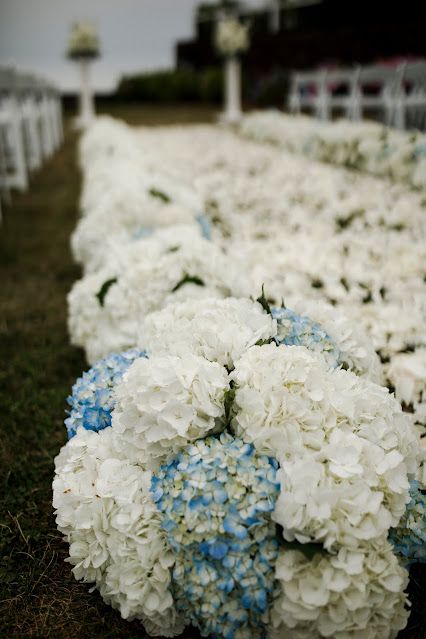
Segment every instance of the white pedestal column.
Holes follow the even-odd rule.
[[[232,123],[238,123],[242,116],[241,103],[241,65],[239,59],[235,57],[230,57],[225,60],[225,109],[221,119],[225,122]]]
[[[86,58],[82,58],[79,62],[80,66],[80,86],[79,109],[79,114],[77,122],[78,126],[83,128],[89,125],[93,119],[95,115],[93,94],[91,90],[89,68],[90,60]]]

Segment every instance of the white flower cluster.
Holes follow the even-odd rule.
[[[111,352],[135,346],[140,323],[147,314],[164,306],[171,300],[249,294],[251,286],[234,258],[231,262],[222,249],[202,237],[203,228],[195,219],[203,210],[202,199],[195,190],[173,175],[173,171],[158,170],[162,160],[144,151],[129,126],[104,116],[95,121],[82,138],[80,150],[80,162],[83,173],[83,189],[81,199],[81,218],[71,240],[74,258],[84,266],[84,277],[75,284],[68,297],[69,311],[68,325],[72,343],[85,349],[88,361],[92,363]]]
[[[296,153],[304,154],[313,159],[358,169],[377,175],[384,176],[396,181],[405,182],[420,189],[426,188],[426,136],[418,132],[404,132],[388,128],[373,122],[351,122],[343,119],[337,122],[320,122],[307,116],[289,116],[276,111],[254,113],[246,116],[241,123],[240,131],[243,136],[260,141],[266,141]]]
[[[287,636],[296,639],[331,637],[338,639],[348,639],[359,636],[366,639],[393,638],[406,626],[405,598],[403,591],[408,581],[408,574],[399,564],[388,542],[383,541],[353,550],[343,548],[335,555],[316,554],[310,561],[299,551],[289,551],[281,553],[276,564],[276,575],[282,589],[282,596],[275,601],[271,613],[271,624],[268,639],[281,639]]]
[[[176,226],[135,242],[128,246],[111,252],[111,261],[97,271],[86,275],[74,285],[68,296],[69,315],[68,324],[72,343],[85,349],[88,361],[92,363],[111,352],[118,352],[135,346],[141,322],[146,315],[163,307],[171,301],[190,298],[240,296],[248,293],[246,281],[236,263],[228,258],[219,247],[201,237],[197,232],[190,228]]]
[[[297,154],[291,154],[276,146],[256,143],[210,126],[197,126],[187,130],[180,127],[141,131],[138,136],[145,149],[154,157],[167,143],[167,158],[162,154],[165,169],[178,168],[182,181],[191,183],[199,192],[214,223],[213,237],[244,264],[254,283],[256,294],[264,283],[268,297],[278,306],[283,298],[289,308],[298,309],[324,324],[326,318],[313,311],[307,301],[325,302],[351,319],[351,324],[326,325],[327,330],[336,342],[336,329],[340,337],[359,344],[357,360],[351,360],[351,368],[359,373],[367,367],[371,379],[380,380],[380,368],[372,351],[366,353],[366,342],[361,333],[368,333],[387,368],[397,356],[408,353],[414,362],[414,352],[425,347],[426,289],[423,270],[426,259],[425,199],[423,194],[411,190],[399,183],[393,183],[361,173],[318,163]],[[418,400],[406,407],[419,424],[425,424],[424,410]],[[414,376],[416,387],[423,384],[420,367],[412,365],[409,375]],[[354,335],[361,328],[360,339]]]
[[[162,532],[160,517],[150,497],[150,474],[117,453],[113,446],[111,429],[96,433],[79,428],[78,435],[68,442],[56,459],[56,474],[53,484],[53,505],[56,510],[58,528],[65,536],[69,544],[69,561],[73,566],[73,572],[76,578],[95,583],[105,601],[121,611],[122,617],[130,620],[136,618],[141,619],[149,632],[155,636],[174,636],[182,631],[183,625],[175,609],[170,587],[171,581],[170,569],[175,561]]]
[[[344,370],[327,370],[325,362],[300,346],[277,348],[273,344],[250,348],[236,364],[232,377],[236,387],[233,427],[237,435],[253,443],[260,452],[276,457],[280,463],[281,494],[277,503],[275,518],[283,527],[285,537],[290,540],[322,542],[326,548],[332,549],[336,543],[354,547],[362,540],[375,539],[397,524],[404,511],[409,486],[407,476],[415,474],[418,463],[418,437],[398,405],[385,389]]]
[[[119,610],[125,619],[139,618],[152,636],[176,636],[190,620],[174,601],[175,550],[161,510],[151,493],[160,469],[173,467],[176,480],[171,497],[177,504],[187,487],[180,478],[179,456],[183,451],[198,463],[212,449],[201,440],[224,432],[222,444],[238,440],[248,468],[251,454],[268,455],[275,467],[273,483],[279,494],[274,503],[252,505],[268,508],[281,540],[273,560],[276,588],[264,608],[263,622],[268,639],[281,637],[392,638],[406,624],[406,570],[400,567],[387,538],[390,527],[397,526],[410,500],[410,480],[421,477],[424,452],[420,443],[424,406],[425,230],[423,197],[399,185],[319,164],[210,126],[133,131],[109,119],[101,119],[83,136],[80,159],[83,171],[82,217],[73,238],[73,251],[86,272],[69,294],[69,326],[73,343],[84,347],[90,363],[112,351],[137,346],[148,355],[134,360],[113,390],[111,426],[95,432],[80,427],[55,460],[54,501],[58,526],[70,545],[70,559],[75,577],[94,584],[106,602]],[[216,484],[212,488],[215,514],[230,508],[225,527],[242,536],[245,528],[232,516],[232,499]],[[202,237],[194,216],[205,211],[214,225],[214,244]],[[227,546],[209,538],[208,550],[221,557]],[[284,321],[268,304],[279,307],[283,296],[288,312]],[[207,529],[194,506],[193,518],[200,534]],[[205,480],[202,470],[190,479],[201,489]],[[267,287],[257,303],[247,298],[260,292],[263,282]],[[407,411],[381,384],[385,379]],[[374,349],[364,333],[367,328],[373,339]]]
[[[92,24],[84,22],[78,22],[73,25],[69,39],[68,46],[68,56],[72,58],[87,57],[91,58],[99,56],[99,38],[95,28]]]
[[[218,51],[221,55],[228,56],[234,56],[241,53],[244,53],[249,47],[250,42],[249,37],[249,30],[248,26],[243,24],[236,18],[227,17],[220,20],[217,25],[215,36],[215,44]]]
[[[81,198],[81,218],[72,236],[71,244],[74,257],[84,268],[85,272],[92,272],[102,267],[114,251],[159,227],[165,227],[175,224],[193,224],[196,229],[195,216],[203,211],[202,201],[193,189],[173,177],[172,172],[167,173],[159,168],[161,163],[150,158],[137,142],[129,127],[108,117],[103,117],[96,120],[82,138],[80,149],[80,162],[83,173],[83,188]]]
[[[225,366],[229,369],[233,368],[235,361],[251,346],[262,340],[267,340],[277,334],[277,325],[270,315],[265,313],[260,305],[249,300],[229,298],[224,300],[213,300],[191,301],[167,306],[164,310],[150,314],[142,324],[139,341],[153,352],[182,356],[189,352]]]
[[[184,357],[159,356],[148,359],[140,358],[135,366],[131,366],[125,378],[118,388],[116,395],[117,405],[113,414],[113,425],[116,435],[117,446],[132,460],[143,463],[147,466],[158,465],[170,455],[191,442],[223,429],[223,410],[225,394],[229,387],[228,375],[225,368],[202,357],[192,355],[189,350]]]
[[[232,435],[254,445],[257,452],[278,460],[280,491],[272,518],[280,525],[285,541],[322,545],[323,549],[308,562],[302,553],[282,547],[274,571],[278,586],[266,622],[272,639],[285,629],[294,629],[296,636],[343,636],[351,630],[368,631],[372,637],[389,636],[406,623],[404,588],[408,579],[385,539],[390,527],[397,524],[409,499],[409,478],[416,475],[420,459],[417,433],[389,391],[347,369],[330,368],[324,356],[303,346],[277,345],[273,338],[278,335],[277,323],[259,303],[244,299],[211,299],[174,304],[146,318],[143,327],[149,358],[136,359],[116,387],[111,427],[94,434],[81,428],[57,458],[54,497],[58,526],[70,542],[70,558],[76,578],[94,582],[106,601],[119,608],[125,618],[139,617],[151,633],[171,635],[183,629],[171,598],[173,558],[147,487],[153,472],[193,442],[229,428]],[[389,631],[384,633],[384,619],[388,619]]]

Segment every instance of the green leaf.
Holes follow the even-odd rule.
[[[271,314],[271,308],[269,303],[265,295],[264,290],[264,286],[262,283],[262,291],[261,296],[256,299],[256,300],[263,308],[268,314]]]
[[[105,306],[104,305],[104,300],[107,293],[111,286],[117,282],[118,281],[116,277],[114,277],[104,282],[96,295],[97,298],[101,307]]]
[[[312,288],[314,288],[318,289],[323,288],[324,285],[321,279],[317,278],[313,278],[315,279],[312,279],[311,284]]]
[[[258,340],[255,344],[257,346],[261,346],[273,343],[276,344],[278,344],[277,343],[274,337],[271,337],[267,339],[262,339]]]
[[[193,276],[186,274],[185,275],[174,287],[171,292],[175,292],[181,288],[183,286],[188,283],[192,283],[197,285],[200,286],[205,286],[205,284],[203,280],[197,276]]]
[[[170,203],[171,199],[167,194],[160,190],[153,187],[149,191],[150,195],[159,199],[165,203]]]
[[[225,416],[227,424],[229,424],[232,416],[232,411],[233,403],[235,399],[236,390],[235,385],[233,380],[231,380],[229,389],[225,393],[224,398]]]
[[[337,230],[340,231],[345,229],[349,227],[353,223],[356,218],[361,217],[365,214],[365,209],[356,209],[351,212],[345,217],[337,217],[336,222]]]

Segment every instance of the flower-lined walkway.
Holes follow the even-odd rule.
[[[69,248],[70,233],[75,226],[80,185],[76,154],[76,135],[68,132],[64,146],[34,178],[27,194],[14,194],[12,205],[6,208],[0,228],[0,404],[1,408],[0,465],[0,507],[2,514],[0,526],[0,637],[24,637],[66,639],[77,637],[81,639],[143,639],[144,633],[139,623],[124,621],[95,594],[89,596],[87,585],[76,582],[65,559],[68,551],[54,523],[51,487],[54,458],[67,438],[63,423],[66,398],[74,381],[86,366],[82,352],[70,346],[66,326],[66,296],[72,284],[79,276],[79,269],[72,261]],[[174,122],[197,118],[202,121],[212,119],[208,110],[130,109],[121,114],[131,122],[155,123]]]

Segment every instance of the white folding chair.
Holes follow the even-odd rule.
[[[312,111],[315,116],[320,119],[327,119],[327,108],[325,84],[326,76],[326,71],[318,70],[320,71],[298,72],[294,72],[291,77],[290,92],[288,102],[288,108],[291,113],[299,113],[304,109]]]
[[[397,97],[395,110],[394,125],[399,129],[405,129],[409,126],[423,130],[426,128],[426,61],[422,61],[415,63],[407,63],[402,66],[402,76],[401,89]]]
[[[16,82],[16,73],[11,69],[4,68],[0,70],[0,134],[2,138],[2,146],[4,155],[5,169],[5,175],[2,180],[2,188],[16,188],[20,190],[25,190],[28,186],[28,173],[26,161],[24,136],[22,118]]]
[[[54,133],[52,125],[49,92],[49,86],[44,80],[40,79],[38,81],[39,106],[40,120],[41,125],[42,145],[44,156],[47,158],[51,157],[55,149]]]
[[[49,88],[49,106],[55,147],[55,151],[62,144],[63,140],[62,106],[60,95],[58,90],[55,87],[51,86]]]
[[[330,119],[334,111],[338,110],[348,119],[353,120],[357,117],[354,111],[354,98],[357,88],[360,71],[360,67],[357,66],[352,68],[331,70],[327,72],[324,84],[325,97],[324,99],[326,114],[326,119]]]
[[[358,75],[356,88],[354,91],[352,108],[352,119],[357,120],[361,120],[366,110],[379,112],[382,116],[383,120],[386,125],[390,125],[393,121],[395,110],[396,100],[400,90],[401,78],[401,68],[393,69],[378,65],[361,67]]]
[[[37,85],[36,78],[30,74],[23,74],[19,73],[17,77],[18,98],[21,111],[26,156],[28,168],[32,170],[38,169],[42,165],[43,156],[39,114],[36,91]]]

